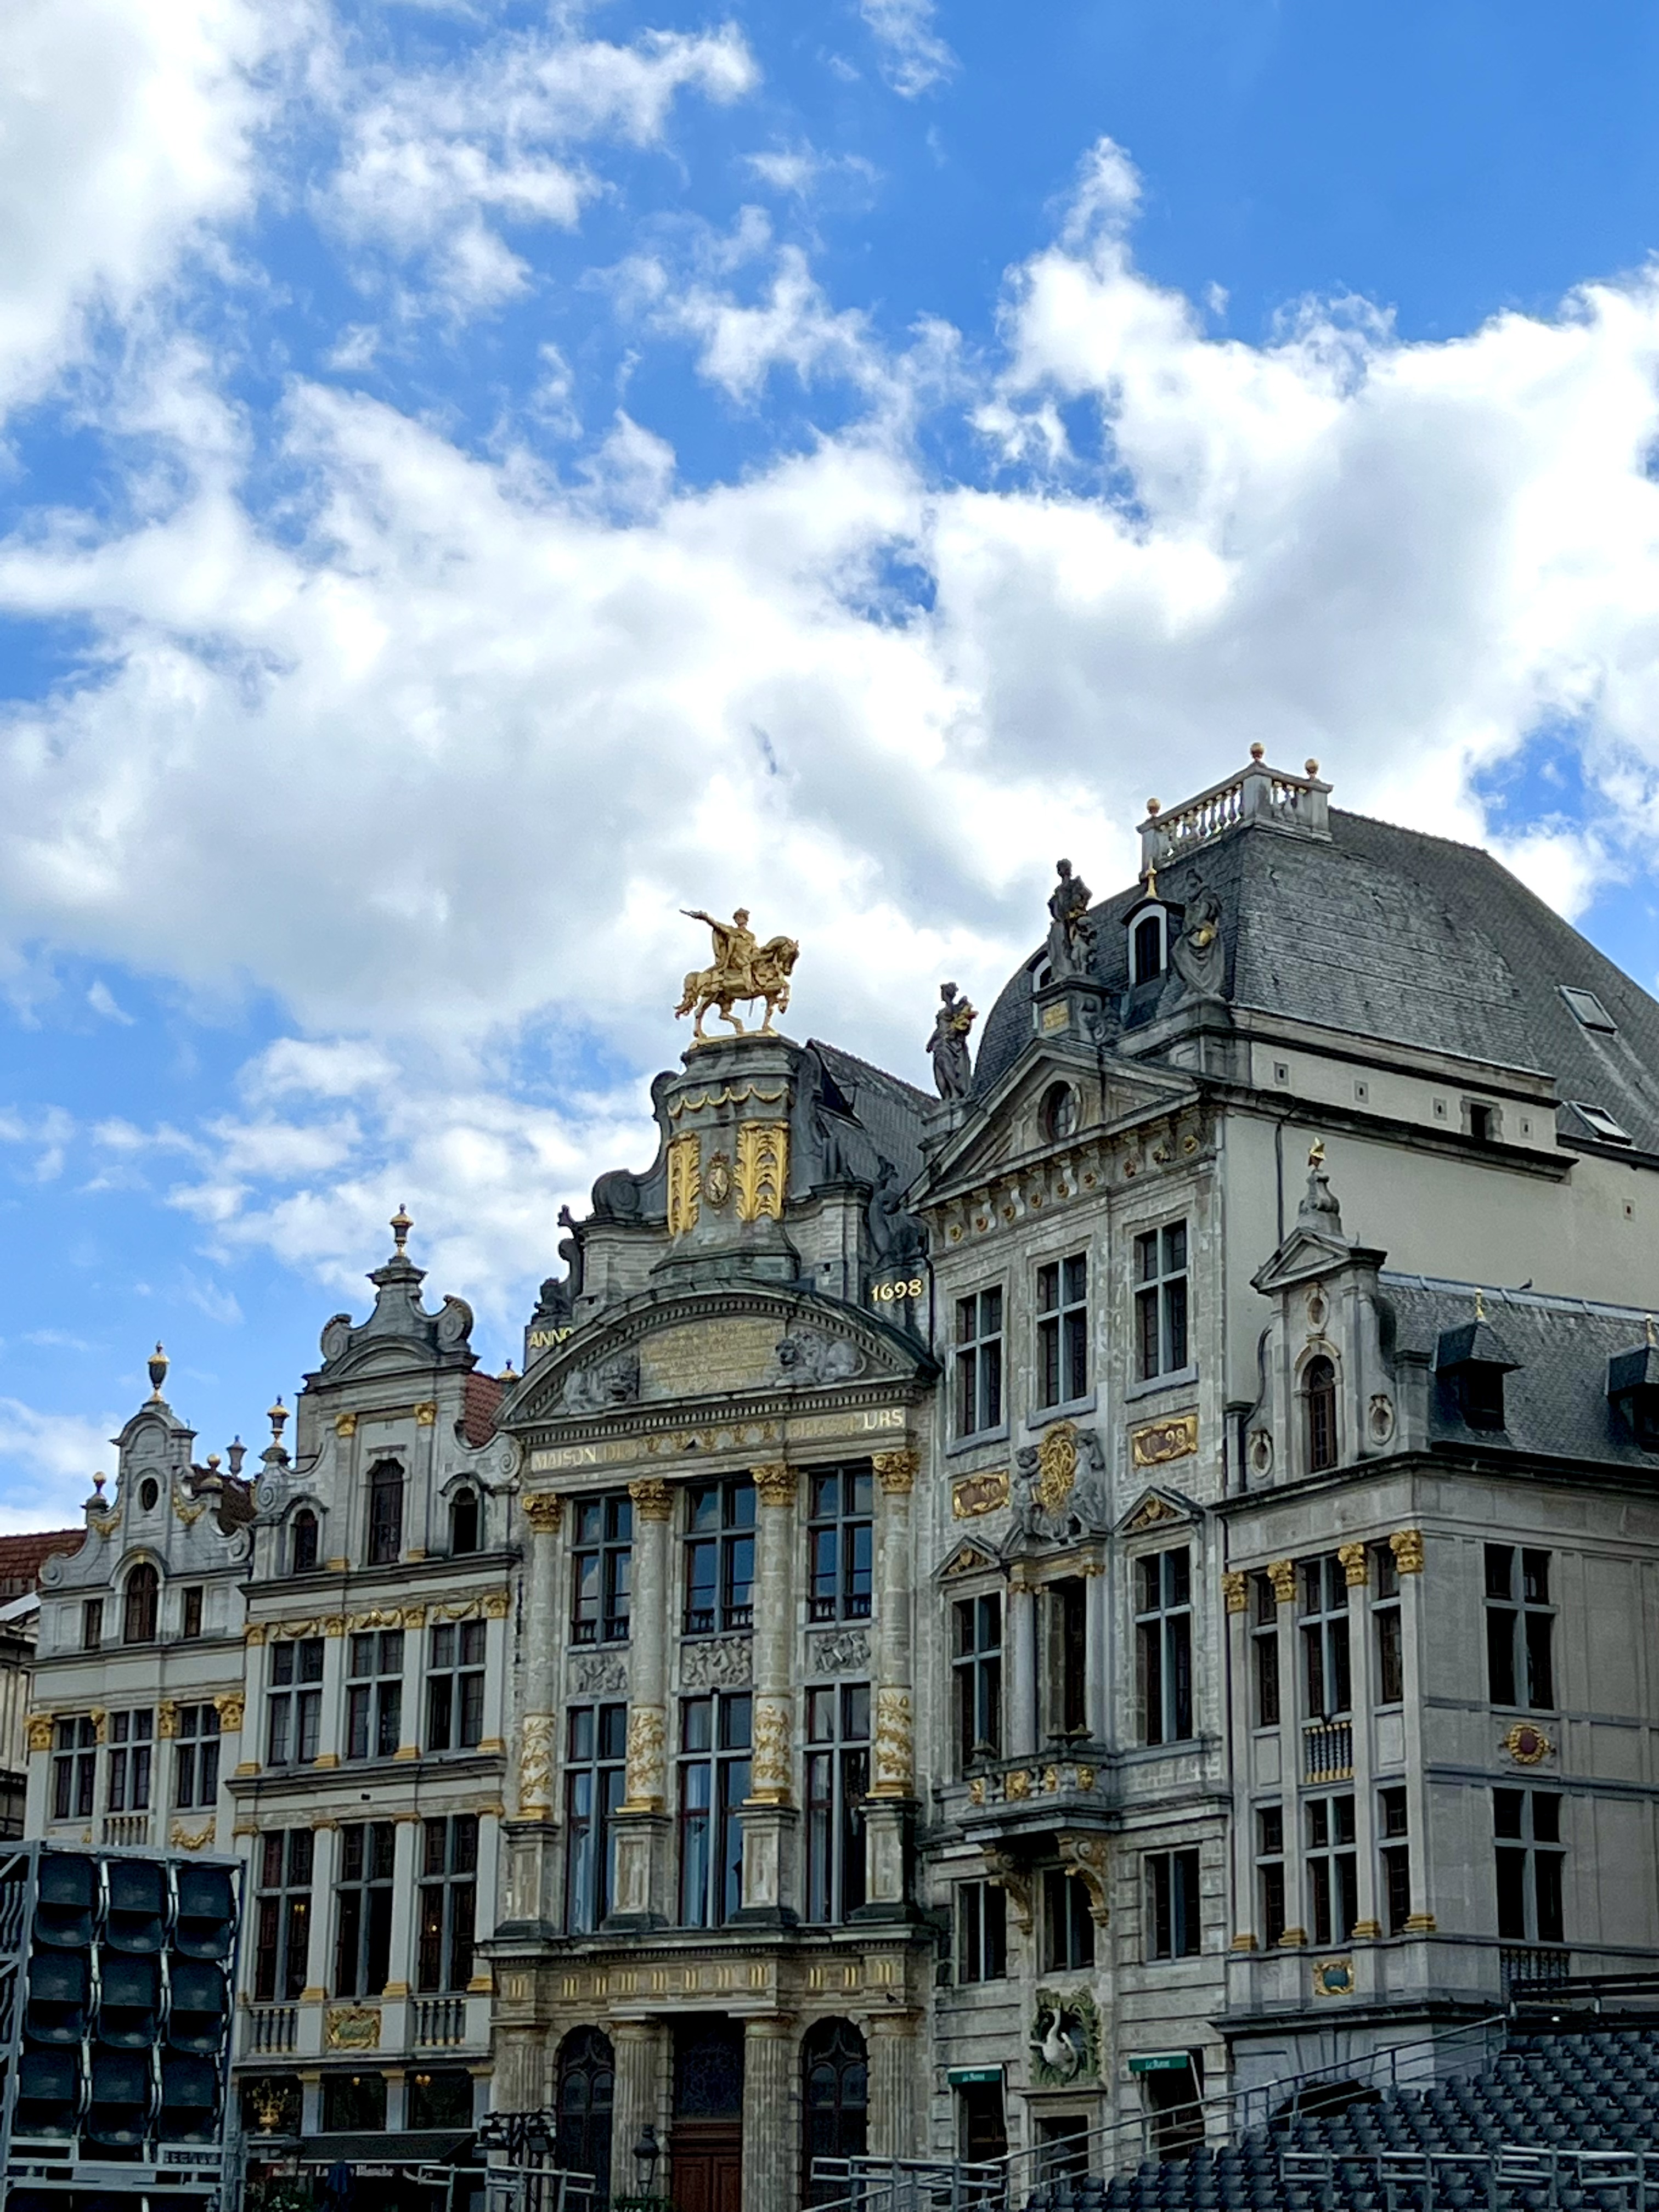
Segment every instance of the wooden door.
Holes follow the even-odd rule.
[[[674,2124],[670,2143],[672,2197],[676,2212],[741,2212],[742,2149],[740,2124],[724,2122],[681,2122]]]

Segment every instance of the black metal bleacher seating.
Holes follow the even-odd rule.
[[[1373,2160],[1379,2153],[1425,2151],[1480,2160],[1514,2146],[1587,2151],[1659,2150],[1659,2029],[1646,2027],[1518,2036],[1486,2071],[1417,2090],[1363,2090],[1341,2111],[1297,2113],[1176,2160],[1145,2160],[1132,2172],[1047,2181],[1030,2197],[1026,2212],[1384,2212]],[[1315,2186],[1286,2180],[1279,2160],[1285,2150],[1326,2153],[1339,2162]],[[1486,2181],[1473,2166],[1467,2183],[1443,2173],[1438,2201],[1485,2207]],[[1521,2212],[1544,2193],[1522,2189],[1504,2193]],[[1597,2192],[1588,2188],[1583,2203],[1594,2212]]]

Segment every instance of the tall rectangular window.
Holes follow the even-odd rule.
[[[346,1757],[351,1760],[393,1757],[400,1743],[404,1633],[400,1629],[353,1634],[349,1640],[348,1663]]]
[[[1046,1971],[1069,1971],[1093,1966],[1096,1956],[1096,1927],[1089,1908],[1089,1897],[1084,1882],[1061,1868],[1044,1870],[1042,1884],[1044,1966]]]
[[[956,1686],[958,1768],[963,1773],[977,1761],[997,1757],[1000,1750],[1000,1709],[1002,1671],[1000,1595],[989,1594],[955,1603],[953,1667]]]
[[[954,1891],[957,1980],[963,1984],[1003,1979],[1007,1971],[1006,1920],[1006,1893],[1000,1885],[985,1881],[969,1881],[957,1884]]]
[[[200,1585],[186,1587],[182,1593],[181,1635],[185,1640],[198,1639],[203,1634],[204,1590]]]
[[[729,1693],[682,1699],[679,1768],[680,1923],[686,1926],[719,1926],[731,1920],[741,1905],[743,1846],[739,1808],[750,1791],[752,1705],[748,1693]]]
[[[1564,1939],[1563,1881],[1565,1851],[1562,1846],[1560,1794],[1553,1791],[1499,1789],[1493,1790],[1496,1886],[1499,1939],[1522,1942],[1561,1943]]]
[[[1201,1920],[1200,1894],[1200,1853],[1194,1849],[1143,1855],[1146,1889],[1148,1956],[1154,1960],[1197,1955],[1201,1951]]]
[[[307,1985],[314,1836],[307,1827],[269,1832],[258,1839],[258,1882],[254,1913],[254,1996],[258,2002],[289,2002],[298,1998]]]
[[[1352,1711],[1352,1683],[1349,1596],[1346,1570],[1340,1558],[1334,1553],[1302,1563],[1299,1571],[1305,1717],[1312,1721],[1345,1716]]]
[[[1038,1405],[1045,1409],[1082,1399],[1088,1391],[1087,1255],[1079,1255],[1038,1266],[1036,1275]]]
[[[1404,1933],[1411,1910],[1407,1800],[1404,1787],[1382,1788],[1378,1796],[1381,1882],[1388,1931],[1392,1936]]]
[[[1087,1737],[1087,1583],[1075,1576],[1049,1583],[1042,1595],[1047,1649],[1043,1698],[1046,1733],[1052,1741]]]
[[[1192,1666],[1190,1553],[1186,1547],[1155,1553],[1135,1561],[1137,1682],[1141,1741],[1150,1745],[1187,1740],[1194,1735]]]
[[[1347,1942],[1358,1916],[1355,1802],[1352,1793],[1305,1802],[1306,1856],[1312,1939],[1318,1945]]]
[[[83,1650],[96,1650],[101,1648],[103,1638],[103,1602],[101,1599],[90,1599],[83,1601],[82,1611],[82,1626],[81,1646]]]
[[[1287,1929],[1284,1813],[1281,1806],[1264,1806],[1256,1810],[1255,1857],[1258,1899],[1263,1946],[1269,1948],[1279,1944]]]
[[[1003,1423],[1003,1291],[997,1285],[956,1299],[954,1364],[954,1424],[958,1438],[1000,1429]]]
[[[53,1820],[90,1819],[94,1812],[96,1760],[96,1726],[88,1715],[59,1720],[55,1723],[52,1783]]]
[[[1281,1716],[1279,1650],[1278,1600],[1270,1577],[1263,1572],[1251,1575],[1249,1590],[1252,1617],[1252,1646],[1256,1727],[1263,1728],[1279,1726]]]
[[[155,1715],[150,1709],[112,1714],[108,1719],[109,1745],[106,1799],[110,1813],[147,1811],[150,1804]]]
[[[404,1470],[395,1462],[380,1462],[370,1472],[368,1491],[368,1564],[371,1565],[396,1564],[402,1548]]]
[[[180,1809],[212,1808],[216,1803],[218,1784],[221,1723],[218,1711],[211,1702],[179,1707],[174,1755],[174,1803]]]
[[[1555,1609],[1550,1600],[1551,1554],[1547,1551],[1488,1544],[1485,1548],[1486,1623],[1490,1702],[1498,1705],[1553,1711],[1555,1704],[1553,1644]]]
[[[1186,1369],[1188,1364],[1188,1295],[1187,1226],[1183,1220],[1139,1236],[1134,1240],[1137,1363],[1139,1379],[1146,1380]]]
[[[806,1690],[806,1918],[815,1923],[845,1922],[866,1900],[863,1809],[870,1783],[870,1685],[860,1682]]]
[[[575,1507],[573,1536],[573,1601],[571,1641],[577,1645],[624,1641],[629,1635],[632,1535],[632,1501],[625,1491],[580,1501]]]
[[[482,1620],[434,1624],[429,1631],[427,1696],[427,1747],[432,1753],[477,1747],[483,1738],[487,1623]]]
[[[869,1619],[872,1607],[873,1561],[872,1473],[868,1464],[810,1472],[808,1478],[809,1618],[815,1622]]]
[[[568,1715],[566,1777],[567,1825],[565,1926],[569,1933],[590,1932],[598,1928],[613,1906],[614,1818],[625,1796],[626,1703],[618,1702],[574,1708]]]
[[[693,1636],[749,1630],[752,1626],[756,1494],[751,1479],[742,1477],[693,1487],[689,1491],[685,1568],[684,1633]]]
[[[465,1990],[473,1974],[478,1831],[477,1814],[463,1814],[424,1820],[422,1833],[422,1875],[418,1893],[417,1990],[422,1992]]]
[[[340,1870],[336,1895],[337,1922],[335,1996],[343,1997],[380,1995],[388,1979],[395,1850],[395,1826],[390,1821],[343,1823],[340,1829]]]
[[[270,1688],[267,1698],[267,1765],[275,1767],[312,1763],[317,1758],[319,1743],[321,1683],[324,1662],[324,1640],[320,1638],[280,1641],[270,1648]]]
[[[1401,1704],[1404,1696],[1402,1628],[1398,1564],[1391,1547],[1385,1543],[1370,1547],[1375,1594],[1371,1609],[1376,1654],[1377,1702],[1382,1705]]]

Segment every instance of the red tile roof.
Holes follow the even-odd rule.
[[[40,1570],[46,1559],[53,1553],[71,1553],[79,1549],[85,1538],[85,1528],[0,1534],[0,1600],[9,1600],[30,1593],[37,1588]]]

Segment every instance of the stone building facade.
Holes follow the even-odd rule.
[[[243,2061],[251,2086],[318,2128],[399,2133],[463,2109],[429,2091],[465,2073],[479,2110],[551,2111],[560,2158],[623,2191],[648,2140],[680,2212],[766,2212],[811,2201],[814,2154],[1086,2158],[1089,2136],[1133,2119],[1178,2146],[1194,2100],[1351,2060],[1578,1977],[1652,1970],[1659,1955],[1659,1684],[1650,1656],[1659,1561],[1659,1006],[1481,853],[1332,810],[1328,783],[1256,760],[1212,791],[1144,821],[1139,880],[1103,903],[1063,866],[1045,941],[1009,980],[967,1064],[968,1011],[947,986],[934,1041],[939,1099],[825,1044],[759,1033],[697,1042],[653,1085],[654,1162],[601,1176],[526,1327],[523,1376],[479,1376],[459,1301],[427,1314],[401,1222],[368,1322],[331,1321],[288,1449],[275,1438],[253,1484],[204,1468],[160,1395],[124,1432],[116,1501],[92,1500],[86,1544],[46,1571],[30,1817],[52,1833],[87,1815],[110,1821],[117,1712],[180,1713],[211,1705],[225,1737],[212,1824],[264,1869]],[[787,1002],[789,941],[756,949],[744,915],[716,936],[720,963]],[[136,1567],[152,1564],[161,1598],[150,1635],[116,1638]],[[168,1626],[192,1586],[200,1633]]]

